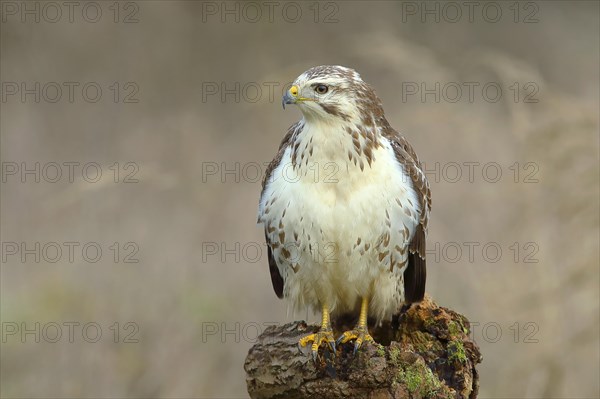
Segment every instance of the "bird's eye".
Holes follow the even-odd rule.
[[[316,85],[315,91],[319,94],[323,94],[327,93],[328,89],[329,88],[325,85],[321,84],[317,86]]]

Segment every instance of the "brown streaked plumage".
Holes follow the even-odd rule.
[[[258,221],[264,224],[272,282],[277,296],[290,298],[297,309],[307,306],[323,311],[322,331],[301,340],[302,347],[312,341],[313,356],[324,341],[334,347],[329,320],[329,312],[354,311],[360,303],[360,316],[356,329],[341,335],[340,342],[356,339],[356,349],[364,342],[372,340],[365,325],[367,312],[375,315],[378,320],[390,317],[403,304],[423,300],[426,276],[426,235],[431,202],[429,184],[414,150],[405,138],[390,126],[385,117],[381,102],[369,85],[352,69],[336,66],[314,67],[300,75],[284,98],[284,104],[298,104],[304,117],[289,128],[263,180]]]

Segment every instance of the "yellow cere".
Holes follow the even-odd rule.
[[[290,88],[290,91],[289,89],[291,95],[295,97],[298,95],[298,86],[294,85]]]

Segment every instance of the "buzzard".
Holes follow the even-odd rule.
[[[300,340],[299,347],[305,347],[312,341],[311,349],[314,360],[321,345],[326,344],[335,352],[335,345],[355,340],[354,352],[365,342],[374,342],[367,328],[367,316],[373,316],[379,321],[389,319],[403,304],[421,301],[424,295],[426,275],[425,244],[431,201],[429,184],[414,150],[405,138],[390,126],[385,117],[381,102],[371,87],[352,69],[340,66],[318,66],[310,69],[299,76],[283,97],[283,105],[296,104],[302,113],[302,119],[290,127],[266,172],[259,204],[258,221],[264,225],[270,273],[274,290],[278,297],[289,299],[297,310],[308,307],[322,312],[321,328],[317,333],[308,335]],[[360,310],[357,326],[352,330],[345,332],[335,341],[329,314],[353,312]]]

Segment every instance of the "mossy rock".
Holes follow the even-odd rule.
[[[250,351],[245,363],[248,391],[252,398],[287,398],[294,399],[319,397],[338,398],[393,399],[475,399],[478,391],[478,374],[475,367],[482,359],[478,347],[469,337],[469,322],[465,317],[455,312],[437,305],[427,296],[424,301],[397,315],[392,322],[386,322],[376,327],[371,324],[369,329],[377,344],[364,344],[354,356],[352,344],[339,345],[334,356],[328,349],[321,347],[317,364],[313,363],[308,353],[299,353],[297,347],[300,337],[317,330],[319,326],[308,326],[302,321],[267,328]],[[353,327],[356,320],[343,316],[334,320],[334,332],[336,336]]]

